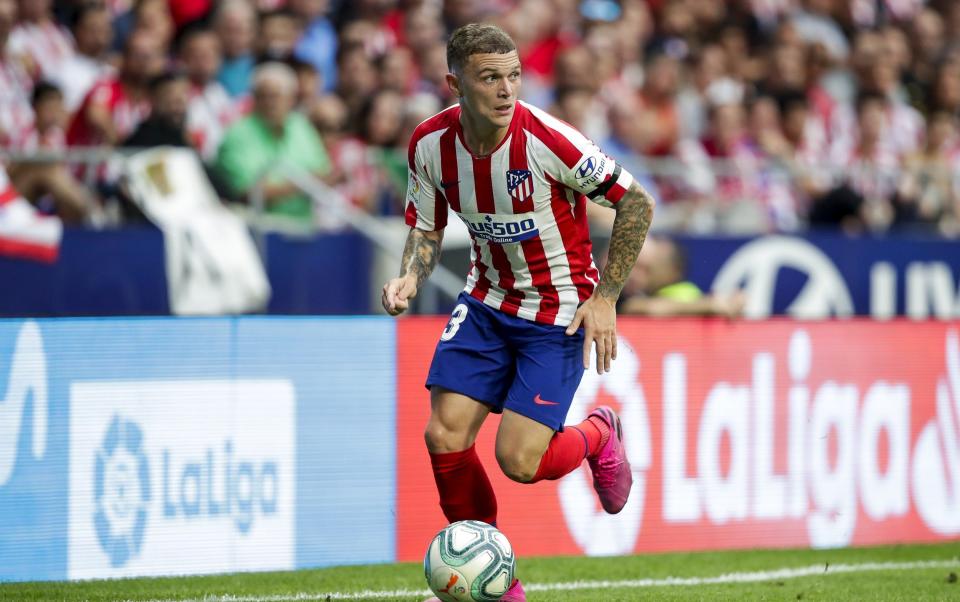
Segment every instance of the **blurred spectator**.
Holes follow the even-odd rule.
[[[376,68],[362,45],[355,44],[348,46],[341,46],[338,58],[338,70],[339,76],[336,92],[343,99],[347,106],[351,117],[351,123],[358,127],[360,114],[364,106],[371,96],[377,89],[379,84],[378,75]]]
[[[409,94],[413,89],[416,83],[416,67],[412,52],[404,47],[398,47],[391,50],[381,58],[379,66],[380,88],[394,91],[403,94]]]
[[[9,174],[14,186],[28,199],[41,206],[48,202],[53,206],[49,208],[67,223],[76,224],[82,223],[95,209],[94,197],[75,178],[62,162],[42,162],[20,161],[10,165]],[[23,132],[16,145],[22,151],[57,151],[66,148],[64,130],[67,118],[62,94],[57,87],[45,82],[39,82],[34,88],[32,102],[35,119],[31,128]]]
[[[436,46],[444,44],[445,34],[440,8],[437,4],[429,2],[423,2],[409,8],[405,14],[403,34],[403,40],[414,56],[416,64],[423,65],[427,53]]]
[[[310,200],[275,169],[278,165],[285,164],[308,171],[319,177],[325,176],[330,170],[330,164],[321,139],[306,117],[294,110],[298,85],[296,75],[288,65],[276,62],[268,62],[257,66],[253,78],[253,110],[251,114],[239,120],[228,130],[218,153],[217,164],[226,180],[237,194],[249,194],[254,185],[266,176],[261,190],[266,211],[305,221],[314,219]]]
[[[944,60],[937,70],[932,83],[932,89],[930,93],[930,108],[934,111],[944,111],[960,116],[960,60]]]
[[[54,85],[41,80],[34,88],[31,102],[34,118],[32,126],[23,132],[16,143],[18,149],[24,151],[49,150],[62,150],[66,148],[65,130],[68,120],[68,113],[65,107],[64,96],[60,89]]]
[[[896,221],[902,226],[927,230],[954,237],[960,233],[957,229],[960,205],[960,140],[958,136],[958,118],[956,113],[941,111],[931,115],[923,148],[916,153],[906,158],[903,177],[899,185],[896,197]]]
[[[774,48],[770,60],[769,74],[763,83],[764,92],[776,94],[799,90],[804,90],[807,86],[807,53],[803,46],[780,44]]]
[[[717,162],[718,169],[712,186],[695,218],[700,223],[695,228],[707,230],[719,229],[729,232],[762,232],[768,228],[768,211],[757,171],[758,159],[748,136],[745,110],[741,102],[724,102],[711,107],[708,116],[708,127],[701,141],[702,151],[706,157]]]
[[[692,58],[693,65],[686,82],[681,88],[677,96],[677,106],[680,134],[683,139],[700,139],[706,126],[707,101],[711,86],[726,76],[727,72],[727,60],[725,52],[719,45],[711,44],[700,49]]]
[[[260,16],[259,33],[256,46],[257,52],[260,57],[277,60],[285,60],[291,57],[302,32],[302,25],[301,20],[297,14],[291,11],[283,9],[279,9],[264,13]]]
[[[224,55],[223,61],[218,76],[218,80],[232,97],[237,97],[249,92],[251,78],[255,61],[253,54],[253,48],[257,33],[257,20],[255,11],[247,0],[223,0],[214,16],[214,29],[220,39]]]
[[[644,83],[639,93],[639,110],[637,117],[641,125],[643,141],[642,152],[654,156],[665,156],[672,153],[679,138],[679,114],[676,98],[680,77],[680,63],[668,54],[656,54],[648,59]]]
[[[478,2],[474,0],[447,0],[443,2],[443,14],[444,20],[447,24],[449,32],[465,24],[482,20],[484,17],[497,9],[503,9],[503,2]]]
[[[164,50],[171,47],[175,31],[174,21],[168,0],[137,0],[133,10],[134,24],[133,22],[134,31],[146,32],[152,35]]]
[[[657,185],[648,175],[649,169],[640,150],[642,143],[642,135],[636,119],[638,101],[635,96],[627,96],[610,108],[610,129],[609,136],[603,139],[600,146],[617,159],[618,163],[634,176],[641,185],[657,199],[662,199],[662,195]]]
[[[152,107],[149,117],[139,124],[133,133],[122,142],[122,147],[147,148],[159,146],[192,147],[188,131],[188,118],[191,101],[191,88],[192,84],[185,74],[178,72],[166,72],[153,77],[148,84],[150,102]]]
[[[119,73],[115,76],[101,81],[95,84],[72,119],[67,134],[67,142],[73,146],[86,146],[102,144],[113,145],[129,135],[150,111],[148,84],[152,77],[163,72],[165,59],[160,43],[151,33],[136,30],[127,40]]]
[[[19,0],[19,22],[11,34],[8,43],[11,53],[28,57],[35,78],[48,77],[62,71],[66,62],[74,53],[73,43],[67,30],[57,23],[53,16],[51,0]]]
[[[835,61],[844,61],[849,54],[850,48],[843,31],[834,18],[835,1],[831,0],[804,0],[798,4],[803,5],[791,15],[791,21],[801,38],[809,43],[823,45]]]
[[[123,141],[122,146],[133,148],[148,148],[158,146],[197,148],[189,132],[189,117],[192,100],[191,81],[182,73],[173,71],[163,73],[151,79],[149,86],[152,109],[149,117],[140,124],[130,137]],[[217,171],[204,165],[204,169],[220,198],[233,198],[232,191]],[[137,210],[134,215],[141,216]]]
[[[383,55],[397,45],[397,34],[400,28],[398,20],[401,14],[396,9],[399,0],[356,0],[343,5],[343,17],[345,17],[340,33],[341,44],[348,45],[359,43],[363,45],[369,56],[376,57]]]
[[[629,277],[618,305],[620,313],[645,315],[655,317],[692,316],[721,316],[731,318],[742,316],[746,297],[741,293],[730,295],[706,295],[693,283],[686,279],[687,259],[683,249],[677,242],[669,238],[658,236],[649,236]]]
[[[304,24],[303,32],[294,49],[295,57],[312,65],[320,75],[323,91],[331,91],[335,85],[337,77],[336,64],[336,56],[338,45],[338,35],[327,15],[329,8],[329,0],[289,0],[289,8],[299,16]]]
[[[315,102],[322,88],[322,77],[313,64],[294,57],[286,62],[293,68],[298,80],[298,89],[296,105],[297,109],[308,113]]]
[[[405,98],[403,115],[403,123],[401,131],[399,135],[399,140],[405,149],[416,127],[425,120],[439,112],[443,107],[437,98],[427,93],[421,92],[409,96]]]
[[[588,129],[588,122],[593,96],[590,92],[584,89],[571,88],[559,90],[554,104],[550,109],[550,113],[575,127],[579,131],[583,133]]]
[[[887,100],[878,93],[865,92],[859,97],[857,103],[857,133],[850,153],[832,156],[832,161],[840,170],[843,181],[840,187],[818,200],[812,210],[810,222],[816,225],[836,224],[851,232],[855,232],[865,227],[875,230],[881,230],[890,224],[894,217],[891,203],[899,177],[899,158],[890,147],[884,144],[884,134],[887,116]]]
[[[902,59],[897,58],[896,51],[890,47],[886,38],[881,37],[878,55],[871,57],[872,63],[861,72],[860,93],[875,94],[885,100],[884,113],[885,126],[882,132],[881,145],[898,157],[916,151],[922,139],[924,126],[923,116],[906,102],[906,94],[901,84],[901,69]]]
[[[747,33],[744,26],[734,22],[725,25],[721,30],[718,41],[727,56],[731,75],[739,82],[758,86],[762,83],[760,79],[766,74],[764,57],[757,56],[751,51]]]
[[[927,0],[849,0],[850,17],[857,26],[866,27],[876,25],[883,20],[900,21],[911,19]]]
[[[834,184],[833,175],[822,165],[828,149],[825,132],[818,118],[812,113],[809,100],[803,92],[793,91],[780,94],[775,99],[769,98],[758,99],[754,104],[755,116],[764,105],[775,114],[774,122],[762,125],[755,122],[754,141],[764,158],[772,161],[785,170],[780,176],[791,178],[793,185],[792,193],[785,188],[780,191],[785,195],[791,195],[792,210],[802,209],[804,214],[814,198],[818,198]],[[771,108],[766,102],[775,103]]]
[[[383,214],[394,214],[402,207],[403,196],[407,189],[408,161],[406,143],[400,139],[404,107],[404,99],[398,92],[383,89],[370,98],[361,113],[361,137],[368,146],[373,163],[380,171],[383,177],[380,204],[377,212]]]
[[[350,133],[348,109],[342,99],[332,93],[317,99],[313,105],[310,114],[311,120],[321,136],[331,161],[331,170],[328,178],[337,190],[354,205],[372,213],[377,213],[381,180],[378,168],[372,162],[366,143],[357,136]]]
[[[597,74],[593,69],[594,58],[589,48],[580,44],[567,47],[557,53],[555,59],[553,67],[553,84],[557,94],[572,89],[583,89],[595,94],[599,89],[599,82],[597,78]]]
[[[179,45],[179,61],[190,83],[190,100],[187,115],[187,127],[192,144],[200,153],[204,160],[210,160],[214,158],[225,131],[238,116],[238,112],[232,100],[224,88],[215,78],[221,67],[222,55],[220,41],[213,31],[199,26],[186,29],[180,36]]]
[[[56,82],[63,92],[67,110],[71,113],[76,111],[89,91],[97,81],[114,75],[115,70],[110,61],[110,51],[113,32],[110,13],[105,6],[98,4],[82,4],[73,15],[72,30],[76,45],[76,52],[69,57],[58,72],[50,75],[50,80]]]
[[[600,84],[593,69],[593,57],[591,52],[586,46],[577,44],[567,47],[557,53],[553,70],[554,82],[554,101],[559,110],[563,114],[562,118],[574,125],[589,138],[599,140],[608,135],[610,126],[605,104],[599,94]],[[571,103],[579,105],[574,107]]]
[[[418,90],[431,94],[440,99],[443,106],[448,106],[455,101],[445,79],[448,72],[446,56],[446,44],[441,42],[424,51],[419,63],[420,79],[417,86]]]
[[[919,82],[930,83],[933,78],[933,69],[940,59],[944,48],[945,34],[945,27],[943,19],[939,13],[929,8],[924,8],[915,18],[910,25],[910,34],[909,39],[912,45],[912,64],[909,71]]]
[[[17,19],[17,7],[16,0],[0,0],[0,146],[6,146],[19,137],[31,126],[33,115],[29,100],[33,85],[22,57],[12,54],[7,43]]]

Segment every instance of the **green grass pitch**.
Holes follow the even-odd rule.
[[[945,544],[892,546],[830,550],[761,550],[649,555],[601,558],[520,558],[517,573],[527,586],[530,602],[578,601],[689,600],[890,600],[960,600],[960,541]],[[203,600],[207,602],[294,602],[346,600],[416,601],[426,598],[426,586],[419,563],[344,567],[277,573],[250,573],[220,576],[114,580],[78,582],[0,584],[0,600],[32,601]]]

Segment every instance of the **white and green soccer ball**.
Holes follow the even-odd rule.
[[[471,520],[452,523],[439,532],[430,544],[424,559],[424,572],[430,588],[443,602],[492,602],[500,599],[510,587],[514,578],[516,562],[512,547],[505,535],[487,523]]]

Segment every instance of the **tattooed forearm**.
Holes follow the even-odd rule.
[[[428,232],[412,227],[406,241],[402,257],[400,277],[411,275],[415,276],[418,290],[437,265],[439,259],[443,233],[442,231]]]
[[[636,261],[649,229],[653,215],[654,199],[642,186],[634,182],[616,206],[616,213],[610,241],[607,264],[597,287],[597,294],[615,302],[618,298],[626,280]]]

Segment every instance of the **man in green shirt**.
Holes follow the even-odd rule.
[[[674,240],[661,236],[650,236],[647,240],[624,289],[619,306],[621,313],[645,315],[659,317],[686,316],[721,316],[732,318],[742,316],[745,301],[742,292],[731,295],[705,294],[696,285],[686,279],[686,256],[683,250]]]
[[[329,159],[319,135],[306,117],[293,110],[297,95],[297,77],[288,65],[276,62],[269,62],[256,67],[253,77],[253,110],[249,115],[238,121],[228,130],[218,151],[217,165],[228,183],[240,194],[248,194],[264,173],[269,174],[263,186],[263,196],[268,213],[283,215],[307,222],[313,221],[312,201],[279,174],[273,167],[283,163],[298,167],[322,178],[330,169]]]

